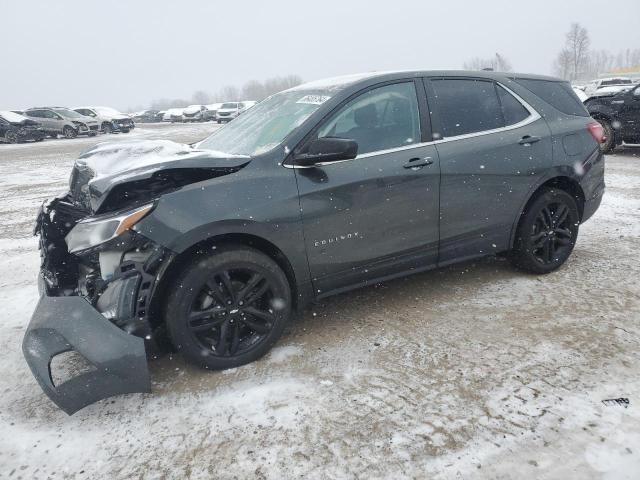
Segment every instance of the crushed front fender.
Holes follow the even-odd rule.
[[[70,415],[90,404],[111,396],[129,393],[149,393],[151,388],[144,343],[143,339],[129,334],[112,324],[83,298],[75,296],[48,297],[45,287],[40,283],[42,295],[33,314],[22,344],[23,354],[33,374],[43,390],[56,405]],[[73,351],[77,352],[91,365],[92,369],[56,385],[51,372],[51,362],[56,355]]]

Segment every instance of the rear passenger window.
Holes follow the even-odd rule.
[[[501,107],[493,81],[488,81],[465,79],[437,79],[432,81],[438,115],[441,122],[442,136],[449,137],[490,130],[505,126]]]
[[[530,112],[512,95],[505,89],[499,85],[497,85],[498,95],[499,96],[506,125],[513,125],[523,121],[530,116]]]
[[[527,79],[515,79],[517,83],[523,86],[558,110],[568,115],[583,116],[588,117],[589,114],[583,104],[578,98],[568,82]]]

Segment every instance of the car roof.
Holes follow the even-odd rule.
[[[558,78],[542,75],[508,72],[480,71],[458,70],[409,70],[407,71],[394,71],[372,72],[353,74],[329,78],[308,82],[289,89],[288,91],[305,90],[339,90],[360,84],[367,84],[374,80],[382,82],[414,77],[448,77],[448,76],[491,79],[493,80],[518,78],[519,79],[527,79],[553,81],[565,81]]]
[[[32,107],[27,109],[26,111],[30,110],[47,109],[58,109],[71,110],[67,107],[57,106],[44,106],[40,107]]]

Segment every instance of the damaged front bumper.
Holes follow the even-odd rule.
[[[47,296],[45,281],[40,277],[39,284],[42,294],[33,314],[22,344],[23,354],[34,376],[44,391],[55,404],[70,415],[90,404],[102,399],[120,394],[151,391],[145,348],[143,339],[126,333],[110,322],[84,299],[78,296],[58,297]],[[92,366],[89,370],[60,384],[54,384],[51,368],[52,361],[55,356],[73,351],[79,354]]]
[[[38,216],[34,233],[39,235],[42,262],[38,283],[40,297],[23,340],[23,354],[33,374],[44,391],[56,405],[69,414],[99,400],[116,395],[137,392],[151,392],[145,345],[154,347],[150,320],[151,300],[157,283],[173,254],[134,232],[128,232],[95,248],[72,254],[68,252],[64,240],[66,234],[84,215],[68,195],[56,199],[43,206]],[[67,373],[70,369],[73,373],[60,380],[60,372]],[[69,355],[76,357],[77,362],[65,362]],[[81,364],[84,368],[79,371],[75,367]]]

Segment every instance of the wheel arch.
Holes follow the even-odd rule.
[[[250,247],[264,254],[276,262],[283,271],[290,285],[293,311],[297,312],[306,303],[298,296],[302,294],[295,271],[286,255],[273,243],[257,235],[245,233],[225,233],[201,240],[177,254],[163,272],[154,290],[150,305],[150,317],[151,327],[154,329],[162,325],[163,317],[162,312],[168,289],[172,282],[183,268],[198,255],[205,253],[221,246],[234,245]]]
[[[578,207],[579,217],[581,221],[584,214],[584,209],[586,198],[583,190],[579,182],[574,178],[568,175],[558,175],[547,179],[537,186],[529,196],[527,200],[521,208],[516,220],[512,228],[510,243],[510,248],[513,248],[517,233],[518,228],[526,211],[529,206],[538,196],[543,189],[548,188],[554,188],[565,191],[575,199]]]

